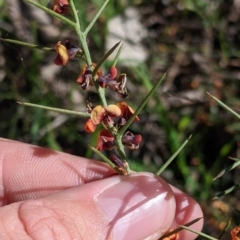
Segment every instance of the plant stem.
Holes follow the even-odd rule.
[[[85,112],[78,112],[65,109],[56,108],[50,107],[45,106],[31,103],[23,102],[17,102],[18,104],[31,107],[38,108],[51,111],[57,112],[65,114],[73,115],[82,117],[87,118],[91,117],[90,116],[90,114]]]
[[[80,22],[78,17],[78,13],[75,6],[73,2],[73,0],[69,0],[69,3],[73,13],[75,21],[75,25],[74,28],[77,34],[85,56],[86,61],[88,66],[92,67],[92,62],[91,57],[87,43],[87,38],[86,34],[81,31],[81,27]],[[94,84],[97,91],[100,99],[104,107],[108,106],[107,105],[107,101],[106,101],[104,89],[99,88],[95,81],[94,80]],[[93,76],[94,78],[96,77],[94,76]]]
[[[77,11],[75,6],[73,2],[73,0],[69,0],[69,3],[74,16],[75,22],[74,28],[77,34],[81,45],[86,58],[86,61],[88,66],[92,66],[92,62],[89,50],[87,45],[86,36],[81,30],[81,27],[78,15],[78,11]]]
[[[47,8],[44,6],[40,4],[35,1],[29,0],[25,0],[29,3],[41,9],[46,12],[52,16],[57,18],[61,20],[63,22],[70,26],[75,27],[75,23],[70,20],[67,18],[63,16],[58,13],[55,12],[48,8]]]
[[[105,0],[105,1],[102,6],[98,11],[92,20],[87,27],[84,32],[85,37],[91,29],[92,27],[95,23],[99,17],[102,12],[103,11],[110,0]]]
[[[126,171],[129,176],[131,170],[130,169],[129,165],[127,161],[127,158],[125,152],[124,147],[122,143],[122,136],[118,134],[117,133],[114,137],[116,145],[117,145],[117,150],[119,154],[124,166],[126,166]]]

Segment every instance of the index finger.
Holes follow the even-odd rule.
[[[116,174],[107,164],[97,161],[91,160],[52,150],[1,138],[0,139],[0,206],[14,202],[34,198],[40,198],[53,193],[75,186],[77,186]]]

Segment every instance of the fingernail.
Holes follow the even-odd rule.
[[[175,216],[175,200],[173,196],[172,191],[166,182],[152,174],[133,174],[135,175],[119,178],[120,181],[103,191],[98,197],[97,202],[99,206],[105,213],[109,221],[109,230],[113,236],[113,239],[144,239],[156,233],[160,235],[167,231]]]

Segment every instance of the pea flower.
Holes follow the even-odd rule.
[[[240,240],[240,226],[238,226],[234,227],[231,231],[231,239],[234,240]]]
[[[128,166],[127,166],[128,164],[127,163],[122,161],[121,159],[114,154],[111,154],[110,157],[111,162],[114,163],[114,164],[123,175],[127,175],[128,174],[126,170]]]
[[[105,129],[104,129],[102,130],[101,130],[98,136],[97,143],[97,150],[101,151],[104,150],[112,150],[115,146],[114,138],[112,134],[109,130]]]
[[[99,125],[101,123],[108,127],[109,126],[115,122],[112,120],[112,117],[120,117],[121,115],[121,110],[117,105],[113,105],[113,104],[106,107],[105,108],[100,105],[97,106],[92,109],[91,113],[91,117],[87,121],[85,124],[85,131],[90,132],[94,132],[98,124]]]
[[[117,70],[116,68],[112,66],[109,70],[108,73],[102,76],[97,79],[99,86],[103,88],[109,87],[112,90],[118,93],[118,96],[122,98],[126,98],[128,96],[126,88],[126,84],[127,80],[126,74],[120,74],[117,78]]]
[[[53,12],[54,11],[59,14],[64,15],[65,15],[69,14],[70,10],[70,8],[69,4],[67,0],[54,0],[53,8]]]
[[[134,110],[125,102],[120,102],[116,104],[121,110],[121,114],[122,112],[121,117],[123,117],[119,120],[122,121],[123,123],[120,123],[120,125],[124,125],[124,123],[125,122],[134,114]],[[137,115],[134,120],[134,122],[136,122],[140,121],[139,117]]]
[[[80,74],[77,79],[77,83],[80,85],[83,90],[85,90],[89,88],[89,86],[93,86],[93,79],[92,72],[92,67],[94,67],[93,68],[97,65],[94,63],[93,62],[92,66],[85,65],[82,69],[80,73]],[[98,77],[102,76],[102,72],[101,69],[98,69],[97,73],[96,73]]]
[[[128,131],[123,135],[122,139],[122,143],[127,147],[132,150],[138,149],[139,147],[139,145],[142,140],[142,136],[140,134],[134,135],[132,132]]]
[[[58,55],[57,56],[54,61],[55,64],[58,65],[65,65],[69,62],[68,61],[73,59],[79,50],[79,48],[78,48],[73,45],[67,40],[66,39],[65,44],[64,46],[61,41],[58,41],[56,45],[55,44],[55,49]]]

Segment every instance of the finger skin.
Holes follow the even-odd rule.
[[[170,228],[174,229],[180,226],[188,223],[198,218],[199,218],[203,217],[203,213],[198,203],[192,198],[183,192],[173,186],[170,185],[174,193],[175,198],[176,202],[176,212],[175,219],[172,224]],[[198,236],[197,235],[191,232],[186,230],[183,230],[178,233],[179,235],[179,239],[194,239]],[[203,219],[202,219],[188,227],[190,228],[200,232],[202,230],[203,226]]]
[[[0,179],[0,196],[0,206],[14,202],[29,199],[33,199],[43,197],[70,187],[77,186],[93,181],[108,177],[116,174],[107,164],[97,161],[87,159],[51,150],[38,147],[31,145],[13,141],[0,138],[0,176],[2,176]]]
[[[175,211],[175,200],[169,185],[163,180],[158,178],[152,174],[140,173],[129,176],[115,176],[86,184],[79,187],[75,187],[47,196],[43,198],[14,203],[0,208],[0,239],[4,239],[3,236],[10,235],[14,236],[14,232],[9,229],[18,229],[19,239],[29,236],[33,239],[64,239],[69,240],[74,239],[93,240],[116,239],[120,240],[129,239],[143,239],[147,237],[152,233],[156,233],[152,239],[158,239],[169,227],[174,219]]]
[[[14,229],[26,231],[26,227],[23,220],[19,217],[26,209],[30,208],[28,219],[32,216],[33,209],[37,209],[37,212],[52,209],[48,206],[58,206],[56,203],[52,205],[52,202],[56,201],[56,197],[54,193],[61,191],[58,196],[62,194],[63,190],[67,189],[71,192],[74,186],[80,186],[85,187],[88,183],[115,175],[115,172],[105,164],[97,161],[81,158],[67,154],[45,149],[30,145],[3,139],[0,139],[0,175],[2,172],[2,177],[0,181],[0,199],[2,205],[13,203],[0,209],[9,214],[2,214],[11,218],[6,223],[0,226],[0,230],[10,226]],[[70,226],[70,232],[79,232],[74,228],[86,222],[86,228],[90,229],[88,225],[94,220],[98,229],[103,229],[100,231],[96,231],[93,226],[88,235],[91,237],[90,232],[98,232],[101,236],[105,236],[107,227],[109,224],[108,220],[102,220],[98,222],[95,216],[101,216],[97,209],[84,207],[86,203],[91,202],[85,195],[86,190],[82,198],[82,204],[78,206],[81,201],[75,200],[73,205],[67,200],[60,204],[62,206],[50,213],[56,216],[60,216],[61,221],[57,218],[52,218],[57,221],[56,226],[64,221],[62,219],[68,218],[75,209],[79,213],[72,219],[68,220],[71,224],[65,224],[56,229],[61,232],[60,229],[64,232],[68,232]],[[202,212],[198,204],[191,198],[177,189],[172,187],[177,205],[175,219],[170,228],[174,228],[180,225],[202,216]],[[147,239],[156,239],[166,231],[161,228],[161,224],[159,220],[159,229]],[[180,232],[180,239],[186,239],[190,240],[196,237],[187,231]],[[195,230],[200,231],[202,227],[202,220],[193,226]],[[15,228],[11,219],[20,219]],[[62,210],[65,215],[61,215],[57,210]],[[49,204],[45,209],[46,198]],[[78,214],[82,216],[85,209],[84,218],[79,217]],[[70,207],[70,211],[66,211],[66,206]],[[16,203],[13,202],[28,200],[24,202]],[[94,209],[91,214],[88,209]],[[41,215],[35,214],[36,218]],[[42,218],[45,219],[44,213]],[[38,199],[36,200],[29,200],[30,199]],[[0,215],[1,219],[1,210]]]

